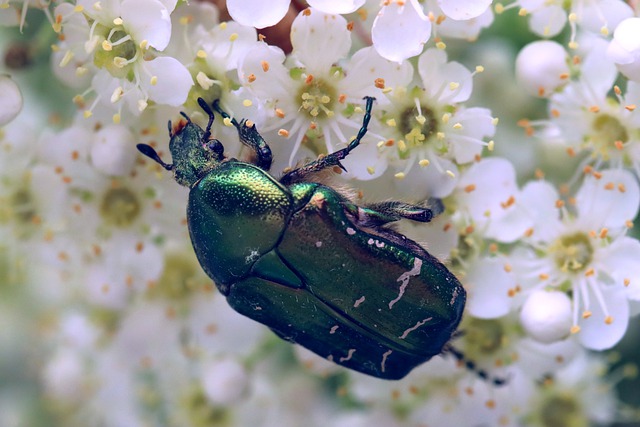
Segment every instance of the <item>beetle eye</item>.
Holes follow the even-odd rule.
[[[208,141],[205,145],[209,150],[216,154],[217,157],[221,157],[223,155],[224,149],[223,145],[220,141],[216,139],[213,139]]]

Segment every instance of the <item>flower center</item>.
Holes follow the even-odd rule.
[[[398,141],[397,145],[400,158],[407,158],[411,148],[421,147],[428,143],[438,133],[438,121],[435,116],[435,112],[430,108],[424,105],[420,105],[419,108],[415,106],[404,109],[400,114],[398,126],[399,133],[405,138]]]
[[[623,144],[629,140],[629,135],[626,127],[622,124],[618,118],[607,114],[600,114],[592,121],[592,128],[593,132],[592,141],[596,152],[605,160],[609,159],[612,151],[619,151]]]
[[[588,423],[581,411],[580,405],[573,396],[563,392],[563,394],[556,394],[546,397],[539,411],[543,427],[587,427]]]
[[[35,202],[33,198],[33,194],[26,188],[20,188],[10,194],[5,198],[0,198],[0,224],[7,224],[12,221],[15,222],[15,226],[11,227],[19,237],[28,237],[34,230],[33,226],[39,223],[39,218],[37,214]]]
[[[107,69],[114,77],[121,78],[126,78],[131,81],[133,78],[132,70],[128,65],[134,62],[139,56],[138,48],[130,35],[125,32],[121,27],[115,27],[110,30],[100,48],[98,48],[94,56],[94,63],[97,67]]]
[[[211,403],[204,393],[202,389],[194,387],[182,397],[181,402],[189,416],[192,425],[198,427],[203,426],[223,426],[230,425],[231,417],[231,411],[224,406],[215,405]]]
[[[125,187],[110,188],[105,194],[100,207],[100,213],[105,222],[111,225],[124,228],[132,224],[138,218],[141,213],[141,205],[135,193]]]
[[[321,79],[316,79],[309,76],[299,95],[301,102],[301,109],[306,111],[309,115],[312,121],[316,121],[331,118],[335,115],[334,109],[337,99],[337,93],[334,86]]]
[[[493,355],[501,349],[505,341],[505,332],[501,322],[494,319],[481,319],[473,318],[465,329],[466,345],[465,350],[471,357],[484,356],[489,356]]]
[[[182,252],[169,253],[165,259],[164,269],[156,286],[148,288],[150,296],[158,296],[172,301],[176,301],[187,298],[192,295],[194,291],[201,290],[207,282],[204,278],[198,265],[196,260],[192,254],[186,254]]]
[[[591,263],[593,252],[593,248],[587,235],[583,233],[577,233],[575,234],[563,236],[556,240],[550,247],[550,251],[553,255],[557,266],[563,272],[578,272],[583,270]]]

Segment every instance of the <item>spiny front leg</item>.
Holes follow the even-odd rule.
[[[219,100],[213,101],[213,109],[221,115],[225,119],[229,119],[232,125],[237,129],[240,140],[243,144],[251,148],[255,153],[257,157],[255,164],[262,169],[266,171],[270,169],[272,162],[272,153],[270,148],[264,139],[257,130],[254,123],[248,124],[246,119],[242,119],[239,123],[221,108]]]
[[[366,135],[371,116],[373,101],[376,99],[372,97],[365,97],[366,103],[365,112],[362,125],[355,139],[352,140],[347,147],[313,161],[299,168],[293,170],[287,173],[280,179],[281,183],[288,185],[292,183],[305,181],[305,178],[309,175],[330,167],[339,166],[341,169],[346,170],[340,161],[346,157],[354,149],[359,145],[361,140]]]

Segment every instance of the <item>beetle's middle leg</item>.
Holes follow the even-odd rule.
[[[444,211],[444,207],[440,199],[430,198],[425,204],[421,205],[410,204],[398,201],[392,201],[373,203],[358,207],[358,221],[361,226],[379,226],[402,219],[406,219],[419,222],[429,222],[435,217]]]
[[[283,184],[287,185],[296,182],[304,181],[305,177],[309,175],[320,171],[327,168],[337,166],[346,171],[346,170],[340,162],[343,159],[354,149],[359,145],[361,140],[367,132],[369,123],[371,118],[371,114],[374,98],[372,97],[365,97],[366,105],[362,125],[356,137],[351,141],[347,147],[327,155],[289,172],[282,176],[280,180]]]
[[[245,119],[243,119],[239,122],[222,109],[220,105],[219,100],[215,100],[212,105],[213,109],[221,115],[225,119],[230,120],[231,124],[237,129],[240,141],[245,145],[251,148],[255,153],[257,157],[255,164],[262,169],[267,171],[270,169],[272,162],[272,153],[270,148],[264,139],[257,130],[255,124],[249,122]]]

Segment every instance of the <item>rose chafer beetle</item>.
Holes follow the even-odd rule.
[[[272,162],[271,150],[254,126],[245,120],[238,122],[227,114],[216,100],[211,108],[201,97],[197,102],[208,115],[208,124],[204,130],[182,113],[187,122],[174,132],[169,122],[171,164],[164,163],[152,147],[140,143],[137,149],[173,173],[177,182],[190,188],[187,212],[188,227],[194,250],[202,267],[236,311],[269,327],[281,338],[301,345],[323,357],[345,367],[383,379],[401,379],[418,365],[443,352],[460,322],[466,299],[465,290],[453,274],[439,261],[418,244],[387,226],[401,219],[428,223],[442,208],[439,204],[432,208],[395,201],[360,205],[338,190],[322,183],[327,168],[342,167],[340,161],[356,148],[367,131],[374,99],[367,96],[363,123],[356,137],[344,148],[276,177],[268,172]],[[225,157],[223,144],[211,137],[214,110],[235,126],[241,141],[253,151],[256,159],[251,163]]]

